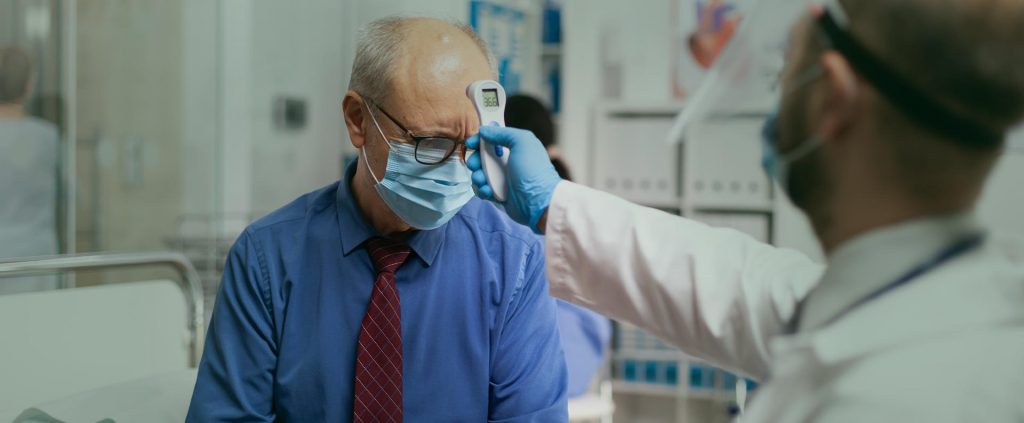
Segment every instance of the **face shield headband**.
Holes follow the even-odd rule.
[[[1000,145],[1005,137],[1003,132],[989,127],[948,109],[876,57],[867,48],[857,41],[847,29],[849,23],[848,18],[837,1],[832,0],[826,3],[821,15],[817,19],[817,23],[829,42],[831,48],[843,55],[855,70],[869,82],[886,98],[912,119],[924,127],[946,136],[950,136],[966,146],[978,148],[992,148]]]

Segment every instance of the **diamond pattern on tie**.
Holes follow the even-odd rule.
[[[396,286],[395,273],[408,258],[411,252],[408,246],[391,240],[375,238],[366,242],[366,247],[377,274],[367,311],[362,322],[358,343],[354,390],[353,419],[354,423],[402,422],[402,349],[400,300]]]

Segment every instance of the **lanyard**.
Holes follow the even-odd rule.
[[[940,251],[935,255],[914,267],[893,281],[872,292],[833,317],[826,322],[823,327],[831,324],[860,307],[883,296],[893,290],[905,285],[914,280],[979,247],[985,239],[985,233],[975,233],[964,237]],[[803,304],[801,302],[789,331],[794,334],[797,328]]]

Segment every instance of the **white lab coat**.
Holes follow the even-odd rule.
[[[549,209],[546,240],[548,274],[553,295],[638,326],[677,345],[686,353],[763,381],[741,422],[1024,421],[1024,316],[1024,248],[994,240],[827,324],[841,310],[934,253],[966,227],[967,218],[929,220],[865,235],[834,253],[828,271],[799,252],[768,246],[734,230],[718,229],[644,207],[565,181],[557,187]],[[785,333],[798,303],[805,300],[797,334]]]

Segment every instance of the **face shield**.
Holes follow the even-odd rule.
[[[796,21],[808,11],[809,2],[805,0],[761,0],[741,26],[736,36],[710,71],[707,78],[675,121],[669,140],[673,142],[680,142],[687,137],[694,126],[712,119],[760,118],[765,116],[779,100],[779,76],[784,65],[785,52],[790,30]],[[973,117],[965,115],[947,107],[935,99],[934,94],[916,84],[912,77],[903,74],[880,58],[850,33],[848,18],[837,0],[826,0],[815,14],[815,28],[823,34],[831,49],[842,55],[858,73],[885,98],[922,127],[961,141],[966,146],[988,148],[999,145],[1005,138],[1005,130],[993,127]]]
[[[766,118],[778,102],[780,77],[785,61],[785,53],[790,30],[800,17],[805,15],[811,2],[807,0],[759,0],[747,12],[735,36],[709,71],[700,86],[687,100],[686,105],[675,120],[668,140],[672,143],[682,142],[693,127],[704,121],[740,118]],[[750,140],[758,139],[759,133],[750,133]]]

